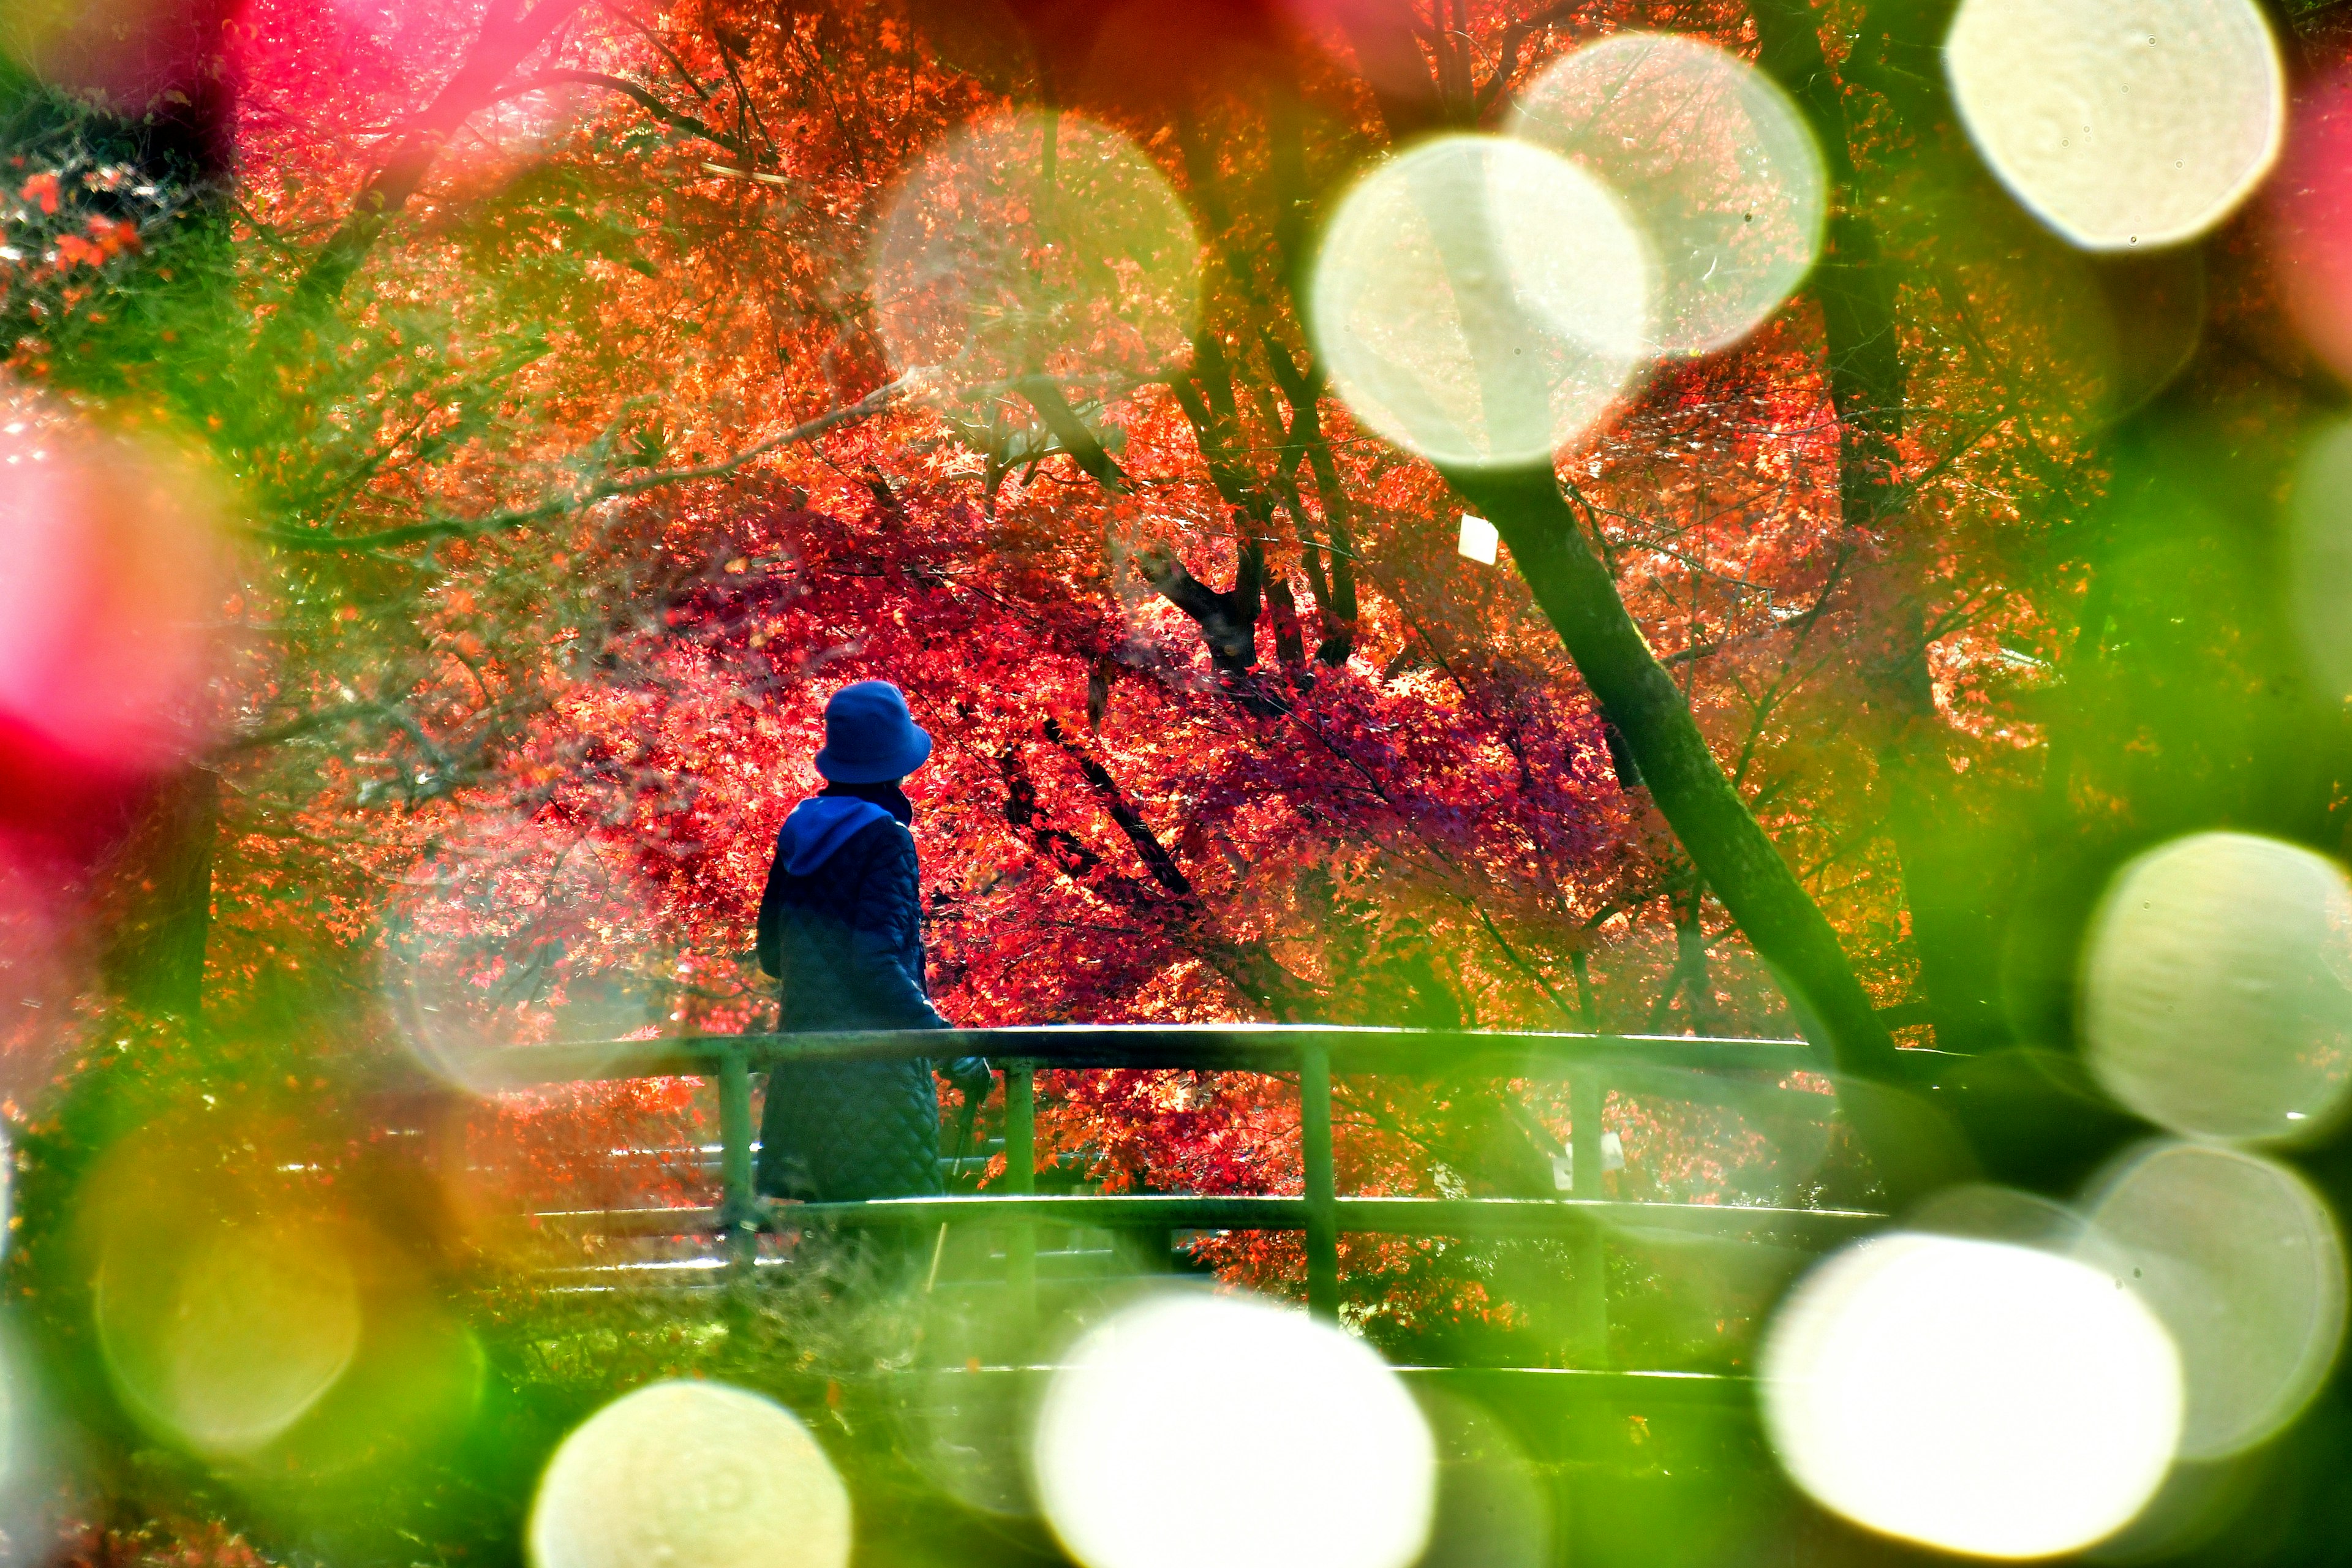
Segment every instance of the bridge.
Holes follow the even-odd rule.
[[[1338,1237],[1343,1233],[1566,1243],[1571,1260],[1568,1287],[1580,1364],[1606,1365],[1609,1305],[1601,1245],[1612,1231],[1756,1242],[1804,1252],[1822,1250],[1880,1225],[1885,1215],[1863,1210],[1604,1199],[1601,1109],[1610,1089],[1726,1106],[1772,1122],[1829,1121],[1838,1113],[1835,1097],[1776,1081],[1821,1064],[1806,1041],[1239,1024],[1035,1026],[974,1030],[690,1037],[666,1039],[583,1042],[503,1049],[474,1059],[468,1081],[509,1088],[652,1077],[713,1079],[719,1089],[718,1203],[703,1206],[549,1212],[541,1223],[609,1237],[702,1237],[719,1247],[713,1260],[745,1269],[760,1232],[812,1227],[990,1227],[1003,1236],[1005,1276],[1016,1310],[1034,1315],[1038,1228],[1079,1227],[1153,1237],[1162,1254],[1174,1232],[1285,1231],[1304,1233],[1309,1310],[1335,1319],[1341,1297]],[[1004,1074],[1004,1173],[998,1190],[977,1194],[835,1204],[774,1203],[754,1194],[751,1075],[781,1063],[868,1061],[983,1055]],[[1302,1189],[1297,1195],[1039,1194],[1034,1131],[1036,1075],[1041,1071],[1105,1068],[1295,1076],[1299,1086]],[[1337,1191],[1331,1138],[1334,1079],[1376,1075],[1431,1076],[1442,1072],[1458,1078],[1566,1082],[1570,1101],[1565,1194],[1556,1199],[1350,1195]]]

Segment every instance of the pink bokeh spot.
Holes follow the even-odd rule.
[[[2295,108],[2284,153],[2272,186],[2273,231],[2286,306],[2308,346],[2340,376],[2352,380],[2352,75],[2339,74],[2307,88]]]
[[[15,421],[0,430],[0,750],[9,773],[81,767],[115,774],[151,773],[187,756],[203,740],[200,696],[211,662],[227,574],[200,478],[187,465],[132,445],[40,421]]]

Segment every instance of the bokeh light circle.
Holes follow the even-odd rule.
[[[2041,1248],[1969,1238],[1901,1232],[1863,1242],[1830,1258],[1801,1282],[1769,1327],[1760,1363],[1767,1431],[1790,1473],[1819,1502],[1872,1529],[1951,1551],[2015,1560],[2087,1547],[2126,1524],[2158,1489],[2173,1458],[2184,1405],[2179,1360],[2162,1324],[2147,1307],[2103,1271]]]
[[[2086,1060],[2101,1084],[2128,1109],[2175,1132],[2228,1140],[2284,1140],[2312,1135],[2339,1115],[2352,1064],[2352,884],[2336,862],[2304,847],[2253,835],[2210,831],[2175,840],[2128,862],[2114,878],[2089,930],[2081,967],[2081,1029]]]
[[[269,1215],[247,1223],[204,1223],[162,1236],[124,1227],[110,1237],[96,1280],[94,1315],[105,1362],[127,1404],[152,1428],[205,1454],[226,1457],[250,1455],[285,1433],[329,1393],[353,1361],[362,1332],[362,1294],[342,1237],[331,1227]]]
[[[2275,1162],[2210,1145],[2166,1143],[2135,1152],[2098,1185],[2087,1210],[2091,1228],[2085,1261],[2123,1271],[2123,1279],[2167,1326],[2181,1356],[2187,1404],[2179,1456],[2189,1460],[2211,1460],[2242,1451],[2274,1435],[2309,1402],[2334,1364],[2346,1320],[2346,1265],[2340,1235],[2324,1201],[2294,1173]]]
[[[513,1088],[499,1059],[506,1047],[558,1042],[605,1044],[617,1056],[628,1048],[615,1042],[669,1026],[665,976],[648,967],[645,956],[664,947],[663,901],[627,847],[566,822],[495,814],[471,822],[408,876],[384,922],[384,987],[394,1024],[417,1060],[444,1080],[480,1094]]]
[[[936,369],[942,389],[982,388],[1043,373],[1077,389],[1111,393],[1164,365],[1185,349],[1199,305],[1199,247],[1188,212],[1168,179],[1140,148],[1118,132],[1066,112],[1027,111],[989,116],[966,126],[929,150],[895,191],[882,217],[871,261],[876,321],[892,361],[900,370]]]
[[[830,1461],[797,1417],[774,1402],[747,1391],[711,1383],[674,1381],[642,1387],[604,1407],[562,1440],[541,1479],[529,1522],[529,1551],[535,1568],[644,1568],[647,1564],[693,1564],[697,1568],[845,1568],[852,1544],[849,1495]]]
[[[1946,41],[1948,72],[1962,120],[1988,164],[2021,202],[2063,237],[2089,249],[2119,250],[2175,243],[2194,237],[2225,218],[2259,184],[2278,153],[2284,132],[2286,88],[2275,42],[2255,0],[1963,0]]]
[[[2274,261],[2288,310],[2305,343],[2342,378],[2352,379],[2352,73],[2340,68],[2325,79],[2300,87],[2281,164],[2269,187]]]
[[[1431,140],[1374,167],[1347,192],[1335,209],[1312,266],[1310,330],[1336,389],[1358,419],[1401,447],[1442,464],[1478,467],[1539,463],[1603,415],[1643,361],[1650,331],[1653,266],[1646,243],[1621,200],[1595,177],[1561,156],[1517,140],[1460,133]]]
[[[1364,1344],[1291,1310],[1238,1298],[1191,1294],[1157,1297],[1124,1309],[1081,1338],[1053,1378],[1040,1409],[1031,1450],[1039,1501],[1066,1548],[1088,1568],[1190,1568],[1211,1561],[1229,1568],[1402,1568],[1418,1559],[1429,1537],[1436,1494],[1436,1453],[1427,1421],[1394,1373]]]
[[[196,465],[176,454],[92,429],[31,397],[0,395],[0,555],[9,565],[0,575],[0,769],[154,771],[199,749],[206,735],[200,693],[214,667],[221,607],[230,585],[229,563],[217,525],[218,502]]]
[[[1748,62],[1701,40],[1668,34],[1624,33],[1576,50],[1547,68],[1524,91],[1511,123],[1512,133],[1567,156],[1608,184],[1647,235],[1659,273],[1651,347],[1662,353],[1696,353],[1722,347],[1753,331],[1794,290],[1818,255],[1827,208],[1827,181],[1820,153],[1798,110],[1780,89]]]
[[[14,1327],[0,1321],[0,1556],[13,1567],[50,1563],[61,1495],[59,1487],[77,1447],[68,1427],[61,1429],[58,1412],[45,1394],[41,1365]]]

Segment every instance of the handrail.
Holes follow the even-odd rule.
[[[1882,1223],[1885,1216],[1874,1211],[1608,1200],[1414,1197],[1341,1194],[1333,1200],[1339,1230],[1353,1233],[1475,1237],[1484,1238],[1576,1238],[1598,1227],[1707,1237],[1774,1237],[1800,1243],[1840,1240]],[[817,1226],[920,1228],[980,1220],[1001,1225],[1051,1225],[1109,1229],[1304,1230],[1309,1215],[1307,1198],[1286,1194],[963,1194],[831,1203],[763,1201],[759,1209],[761,1227],[781,1231]],[[593,1226],[607,1234],[685,1235],[710,1229],[719,1212],[717,1208],[650,1208],[541,1214],[540,1222]]]
[[[708,1076],[730,1055],[741,1053],[753,1071],[788,1061],[879,1060],[971,1056],[1024,1061],[1037,1068],[1297,1071],[1305,1050],[1323,1048],[1339,1073],[1397,1073],[1498,1068],[1510,1076],[1546,1076],[1580,1062],[1610,1061],[1707,1070],[1828,1070],[1812,1046],[1801,1039],[1710,1039],[1557,1032],[1526,1033],[1306,1025],[1056,1025],[995,1028],[681,1037],[509,1047],[473,1054],[463,1064],[465,1082],[506,1086],[663,1076]]]
[[[758,1231],[814,1224],[934,1226],[982,1218],[1008,1226],[1008,1278],[1017,1303],[1034,1297],[1037,1223],[1171,1229],[1293,1229],[1306,1232],[1310,1310],[1331,1319],[1339,1307],[1338,1237],[1342,1231],[1559,1238],[1571,1242],[1580,1335],[1595,1359],[1603,1357],[1607,1317],[1601,1241],[1604,1223],[1684,1230],[1768,1232],[1804,1242],[1842,1238],[1885,1217],[1862,1212],[1606,1202],[1593,1198],[1602,1167],[1599,1112],[1609,1080],[1671,1081],[1670,1091],[1819,1120],[1835,1112],[1832,1096],[1712,1076],[1717,1073],[1822,1071],[1822,1058],[1803,1040],[1402,1029],[1334,1025],[1025,1026],[1012,1028],[688,1037],[516,1047],[477,1054],[460,1066],[463,1080],[480,1089],[660,1076],[716,1076],[720,1085],[723,1204],[716,1210],[613,1211],[604,1227],[651,1235],[715,1227],[744,1264]],[[1006,1176],[1004,1194],[838,1204],[774,1204],[752,1192],[751,1073],[782,1064],[942,1058],[983,1055],[1006,1072]],[[1037,1069],[1180,1069],[1299,1075],[1304,1191],[1297,1197],[1159,1194],[1043,1196],[1034,1194],[1034,1085]],[[1336,1193],[1329,1112],[1332,1077],[1360,1074],[1449,1075],[1569,1080],[1572,1100],[1569,1168],[1579,1197],[1556,1200],[1347,1197]]]

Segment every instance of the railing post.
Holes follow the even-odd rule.
[[[1006,1187],[1016,1195],[1030,1195],[1035,1192],[1034,1070],[1028,1064],[1009,1064],[1005,1069],[1005,1118]],[[1024,1324],[1034,1321],[1036,1309],[1036,1247],[1034,1227],[1025,1223],[1011,1226],[1006,1237],[1008,1286],[1016,1320]]]
[[[1572,1247],[1571,1309],[1570,1332],[1580,1360],[1589,1365],[1605,1365],[1608,1358],[1608,1310],[1605,1250],[1601,1228],[1597,1221],[1579,1233]],[[1596,1068],[1576,1072],[1570,1079],[1570,1170],[1573,1198],[1596,1202],[1603,1196],[1604,1164],[1601,1118],[1606,1089]]]
[[[1302,1047],[1300,1062],[1300,1101],[1304,1196],[1307,1211],[1306,1245],[1309,1313],[1327,1321],[1337,1321],[1339,1302],[1336,1187],[1332,1139],[1330,1072],[1328,1049],[1318,1045]]]
[[[749,1266],[755,1255],[757,1213],[753,1180],[750,1071],[747,1053],[740,1047],[725,1047],[720,1059],[719,1084],[722,1201],[720,1219],[726,1234],[730,1257],[740,1269]]]

